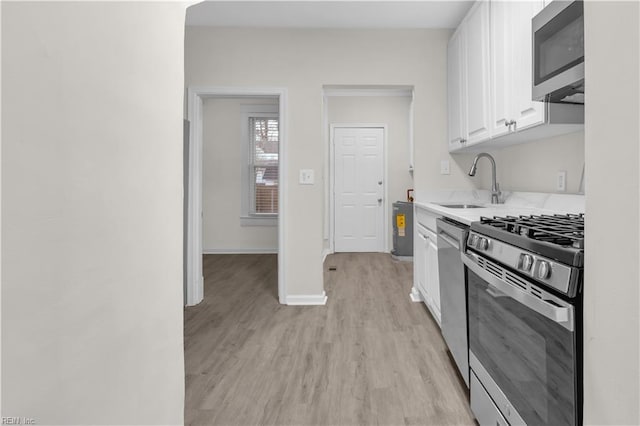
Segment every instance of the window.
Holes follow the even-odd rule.
[[[242,105],[241,123],[242,129],[242,168],[242,185],[241,226],[277,226],[279,183],[279,140],[280,136],[279,127],[278,104]]]
[[[250,186],[251,206],[250,214],[257,215],[274,215],[278,213],[278,187],[279,167],[278,158],[279,136],[279,127],[278,118],[262,117],[250,117],[249,121],[250,145]]]

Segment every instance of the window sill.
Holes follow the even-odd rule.
[[[265,217],[257,216],[240,216],[240,226],[278,226],[278,216],[276,215],[274,216],[269,216]]]

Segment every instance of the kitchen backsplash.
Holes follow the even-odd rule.
[[[584,165],[584,131],[568,134],[496,150],[487,150],[494,156],[497,166],[497,178],[502,190],[534,192],[577,194],[580,189],[580,182]],[[476,182],[476,188],[490,188],[490,166],[482,160],[478,166],[479,177],[469,179]],[[557,186],[558,171],[566,171],[566,191],[558,191]]]
[[[557,212],[570,213],[585,213],[585,196],[574,194],[561,194],[537,192],[503,191],[502,195],[502,199],[505,205],[509,205],[515,207],[538,208]],[[462,203],[466,202],[485,203],[490,203],[491,199],[491,193],[487,190],[418,190],[415,194],[415,200],[418,202],[439,202]]]

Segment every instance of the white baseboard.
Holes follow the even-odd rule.
[[[324,263],[328,255],[332,254],[332,252],[331,250],[327,248],[328,249],[324,249],[322,253],[322,263],[324,266]]]
[[[278,248],[257,248],[259,249],[251,248],[241,248],[237,249],[231,248],[226,248],[222,249],[216,248],[214,249],[203,249],[203,254],[278,254]]]
[[[316,295],[288,295],[286,298],[286,305],[325,305],[328,299],[325,291],[323,291],[322,294]]]
[[[195,282],[188,286],[190,288],[187,292],[187,299],[185,302],[185,306],[195,306],[202,302],[204,297],[203,292],[204,285],[203,277],[201,277]]]
[[[423,298],[418,289],[414,287],[412,287],[410,295],[410,298],[412,302],[422,302],[423,300]]]

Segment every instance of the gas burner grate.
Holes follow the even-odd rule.
[[[584,214],[567,214],[565,215],[542,215],[520,216],[492,217],[494,218],[481,217],[480,221],[483,225],[487,225],[498,228],[510,233],[520,235],[530,239],[541,241],[565,247],[570,247],[578,249],[584,249]]]

